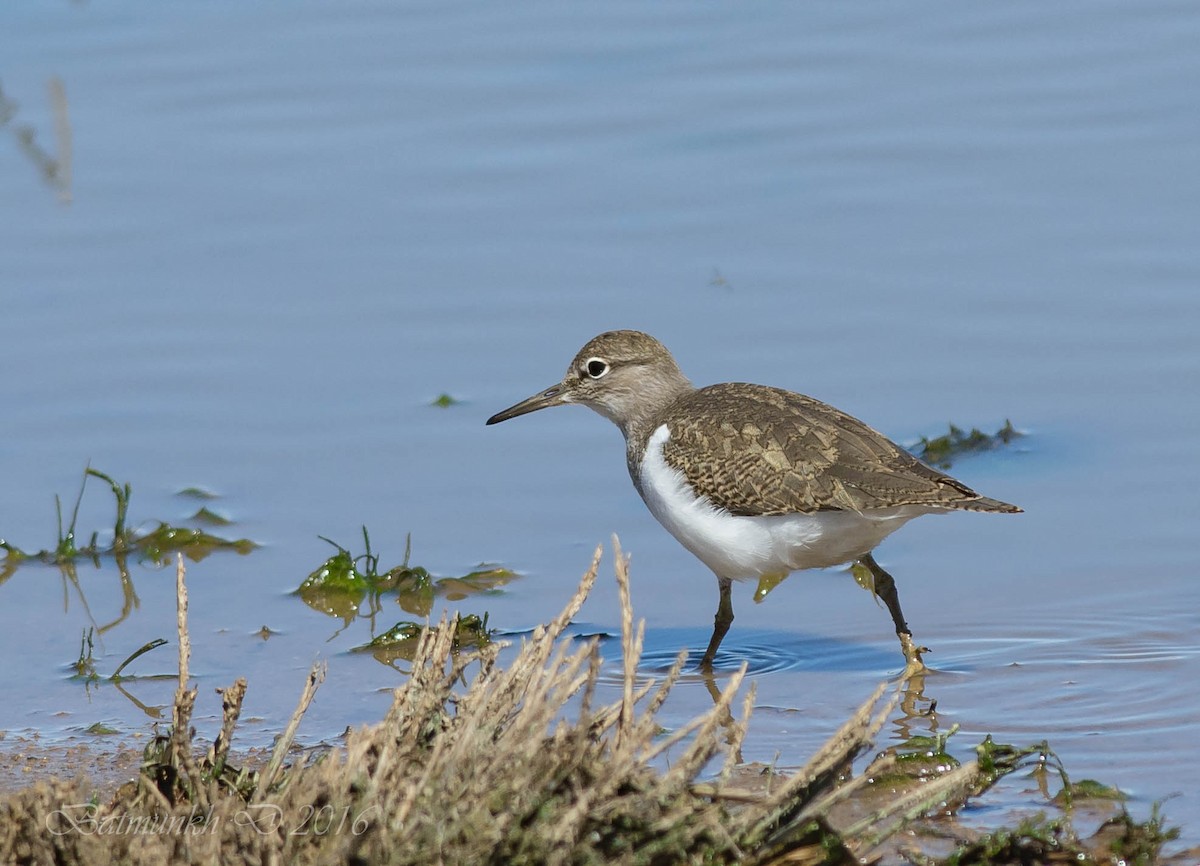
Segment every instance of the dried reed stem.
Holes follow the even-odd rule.
[[[300,699],[283,733],[275,744],[269,764],[254,795],[252,802],[261,802],[273,786],[293,741],[301,719],[311,703],[317,689],[324,679],[327,667],[324,662],[317,662],[311,667]]]
[[[247,687],[246,678],[239,677],[231,687],[218,691],[222,696],[223,721],[221,729],[208,755],[212,770],[212,777],[219,778],[225,766],[231,744],[233,732],[239,717]]]
[[[634,708],[634,689],[644,636],[644,620],[639,623],[636,638],[633,631],[633,615],[628,568],[629,558],[622,554],[618,538],[614,533],[612,540],[621,613],[623,664],[623,695],[621,704],[620,719],[617,730],[617,742],[618,748],[633,726]]]
[[[177,558],[176,594],[178,649],[178,679],[177,696],[182,695],[187,686],[189,675],[190,651],[190,639],[188,629],[188,594],[185,580],[186,572],[182,553],[178,553]]]

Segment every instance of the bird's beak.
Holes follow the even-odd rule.
[[[561,383],[532,396],[494,415],[487,420],[486,424],[491,425],[542,409],[570,402],[566,390]]]

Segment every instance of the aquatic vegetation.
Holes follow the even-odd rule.
[[[414,660],[422,637],[426,630],[426,626],[413,621],[402,621],[363,645],[354,648],[352,652],[369,652],[382,662],[391,665],[400,660],[410,662]],[[478,650],[492,643],[492,632],[488,627],[488,617],[486,613],[481,617],[474,614],[460,615],[455,619],[452,643],[452,650],[457,653],[467,648]]]
[[[231,742],[246,691],[245,679],[221,691],[222,725],[211,746],[197,750],[191,721],[199,690],[190,684],[186,588],[182,557],[177,558],[179,676],[170,731],[149,743],[140,775],[103,803],[79,780],[37,784],[0,799],[0,862],[91,864],[120,862],[361,863],[757,864],[846,864],[877,861],[885,850],[924,866],[1025,863],[1163,863],[1162,846],[1175,837],[1157,811],[1140,824],[1122,811],[1086,841],[1075,836],[1068,811],[985,833],[965,830],[947,818],[1005,776],[1022,769],[1071,782],[1045,743],[1022,749],[985,740],[972,762],[944,762],[946,735],[914,739],[887,750],[854,775],[853,762],[867,751],[895,705],[881,686],[803,767],[789,775],[771,773],[767,787],[739,785],[735,767],[754,699],[753,685],[743,691],[744,669],[721,682],[711,709],[666,733],[656,715],[683,671],[685,652],[659,683],[638,676],[645,623],[634,624],[627,563],[616,548],[616,572],[622,611],[623,678],[614,699],[602,704],[600,641],[574,639],[565,633],[597,578],[600,550],[564,611],[523,641],[509,665],[499,665],[497,643],[462,648],[459,619],[451,616],[404,636],[416,641],[410,673],[380,724],[348,732],[344,744],[287,766],[298,725],[325,673],[320,665],[310,671],[297,707],[265,766],[236,768],[231,760]],[[912,847],[927,837],[953,852],[935,857]],[[936,759],[909,772],[912,755]],[[916,835],[896,835],[906,825]]]
[[[94,628],[90,628],[83,631],[78,659],[71,666],[75,673],[75,677],[86,681],[99,678],[95,668],[94,651]]]
[[[211,500],[219,498],[217,494],[205,488],[196,486],[189,486],[178,491],[176,495],[183,497],[201,500]]]
[[[1162,846],[1179,836],[1177,831],[1164,828],[1156,808],[1150,820],[1138,824],[1125,812],[1104,822],[1092,837],[1080,840],[1067,817],[1048,817],[1043,814],[1021,821],[1016,828],[1002,828],[961,846],[945,860],[916,860],[935,866],[998,866],[1008,864],[1072,863],[1081,866],[1105,866],[1115,863],[1143,866],[1166,862],[1162,857]]]
[[[911,450],[918,458],[931,465],[943,470],[950,468],[957,458],[965,454],[991,450],[1010,443],[1024,435],[1012,425],[1011,421],[1006,420],[1005,425],[993,434],[987,434],[974,427],[968,433],[951,423],[947,433],[935,438],[922,437]]]
[[[157,638],[147,642],[128,655],[109,676],[102,676],[97,672],[93,655],[93,641],[94,627],[84,630],[79,658],[70,666],[76,673],[70,678],[90,684],[105,681],[118,683],[123,679],[128,679],[132,677],[123,677],[122,672],[127,666],[142,655],[168,643],[164,638]]]
[[[133,553],[160,565],[174,552],[181,552],[195,562],[218,550],[232,550],[244,556],[258,546],[248,539],[225,539],[196,528],[178,527],[161,520],[156,527],[147,531],[139,531],[128,524],[128,511],[133,487],[128,483],[120,484],[104,473],[89,466],[85,470],[80,488],[68,521],[64,526],[62,501],[55,496],[58,530],[58,537],[54,547],[29,553],[1,538],[0,547],[7,553],[0,571],[0,582],[24,561],[33,560],[60,565],[67,565],[81,558],[97,560],[109,556],[120,558]],[[80,544],[76,526],[80,506],[89,478],[97,478],[108,484],[115,501],[115,513],[110,541],[101,543],[99,531],[93,531],[86,543]],[[210,513],[203,509],[192,519],[211,523]]]
[[[195,522],[218,526],[224,526],[231,525],[233,521],[224,515],[217,512],[206,507],[200,507],[189,519]]]
[[[946,751],[947,741],[959,730],[956,724],[945,732],[931,736],[925,735],[916,735],[892,748],[900,776],[908,780],[932,777],[960,767],[962,763]],[[888,780],[884,777],[876,781],[885,782]]]
[[[357,555],[327,538],[322,539],[336,548],[336,552],[305,578],[296,592],[311,608],[349,623],[359,616],[373,618],[382,611],[381,601],[385,595],[393,595],[403,611],[416,616],[430,616],[436,597],[456,601],[475,595],[492,593],[518,577],[517,573],[498,567],[486,567],[459,577],[436,578],[424,567],[411,565],[411,536],[407,538],[404,559],[399,565],[381,571],[379,556],[372,552],[368,530],[363,526],[364,553]]]

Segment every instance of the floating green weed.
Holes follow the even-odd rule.
[[[181,552],[193,561],[198,562],[217,550],[230,550],[245,555],[256,549],[257,545],[248,539],[230,540],[213,535],[197,528],[177,527],[162,522],[158,527],[134,540],[134,546],[148,558],[158,564],[164,564],[174,552]]]
[[[353,648],[352,652],[370,652],[379,660],[389,665],[398,660],[411,662],[415,657],[420,639],[426,630],[426,626],[412,621],[402,621],[363,645]],[[478,650],[491,644],[491,631],[488,627],[488,617],[486,613],[481,617],[474,614],[463,615],[454,621],[453,648],[456,652],[466,648]]]
[[[206,507],[202,507],[194,513],[190,519],[195,522],[216,526],[224,526],[231,525],[232,521],[227,517],[217,512]]]
[[[919,736],[883,753],[863,774],[888,802],[869,817],[841,830],[844,836],[869,849],[900,827],[895,815],[916,819],[915,836],[956,842],[955,850],[937,857],[909,850],[906,860],[921,866],[1007,866],[1011,864],[1073,863],[1094,866],[1119,862],[1149,866],[1160,861],[1162,845],[1178,837],[1178,830],[1165,827],[1156,804],[1149,821],[1135,822],[1124,809],[1110,817],[1088,838],[1079,837],[1072,823],[1073,800],[1113,800],[1117,790],[1088,779],[1073,783],[1057,755],[1043,741],[1023,748],[995,742],[989,735],[976,749],[976,760],[962,764],[945,753],[945,741],[957,728],[933,737]],[[940,818],[954,813],[984,794],[1002,778],[1026,769],[1036,781],[1042,804],[1057,810],[1052,814],[1041,812],[1021,820],[1016,826],[999,828],[981,836],[963,832],[953,824],[947,826]],[[1050,780],[1060,780],[1059,793],[1051,795]]]
[[[448,408],[459,404],[461,401],[453,397],[447,393],[442,393],[432,401],[430,405],[439,408]]]
[[[1022,821],[1014,828],[1002,828],[963,845],[945,860],[927,861],[942,866],[995,866],[1012,863],[1030,864],[1071,863],[1080,866],[1106,866],[1115,862],[1132,866],[1150,866],[1161,861],[1162,847],[1179,836],[1178,828],[1165,828],[1156,803],[1150,819],[1139,823],[1124,811],[1104,822],[1090,838],[1080,839],[1067,816],[1051,817],[1040,814]]]
[[[85,470],[82,481],[68,520],[64,523],[62,502],[56,494],[57,540],[53,548],[30,553],[0,538],[0,548],[7,552],[1,575],[6,576],[22,562],[30,558],[63,566],[84,557],[96,560],[103,556],[119,556],[135,552],[160,565],[171,553],[180,552],[196,562],[216,550],[232,550],[242,554],[248,553],[258,546],[248,539],[225,539],[196,528],[178,527],[160,520],[154,529],[139,532],[128,525],[128,513],[133,487],[128,483],[120,484],[106,474],[89,466]],[[99,542],[99,531],[93,531],[86,543],[80,543],[77,528],[79,510],[89,477],[96,478],[108,484],[114,498],[115,508],[111,540],[107,545]],[[202,522],[228,521],[205,508],[197,512],[193,519]],[[190,488],[180,495],[199,496],[198,488]],[[204,498],[212,496],[205,492]]]
[[[203,500],[211,500],[219,498],[217,494],[204,488],[196,486],[191,486],[182,489],[175,494],[181,497]]]
[[[1163,846],[1179,838],[1180,832],[1179,827],[1167,827],[1161,812],[1161,803],[1155,803],[1152,807],[1150,818],[1144,822],[1137,822],[1125,811],[1105,822],[1098,831],[1097,835],[1108,834],[1112,837],[1107,847],[1114,860],[1122,861],[1130,866],[1148,866],[1158,862]]]
[[[906,777],[922,779],[947,772],[960,766],[960,762],[946,751],[947,740],[958,731],[958,725],[954,725],[948,731],[930,736],[922,735],[913,736],[895,748],[895,754],[897,765]]]
[[[948,858],[939,862],[945,866],[989,866],[993,864],[1070,862],[1070,850],[1073,837],[1068,824],[1062,818],[1049,818],[1039,813],[1035,818],[1025,819],[1015,828],[1004,828],[983,836],[979,840],[963,846]],[[1095,862],[1082,853],[1077,863],[1090,864]]]
[[[1024,434],[1013,427],[1011,421],[1006,420],[1004,426],[994,434],[987,434],[974,427],[968,433],[951,423],[947,434],[934,438],[922,437],[912,450],[917,457],[933,466],[947,470],[957,458],[964,454],[990,450],[1010,443]]]
[[[1127,799],[1125,794],[1116,788],[1091,779],[1083,779],[1063,787],[1055,797],[1054,802],[1069,809],[1076,800],[1101,800],[1122,801]]]
[[[358,615],[373,617],[380,612],[383,596],[394,595],[401,609],[413,615],[426,617],[432,612],[434,600],[440,596],[452,601],[493,592],[519,576],[514,572],[501,568],[486,568],[458,577],[435,578],[425,567],[410,565],[411,537],[407,540],[403,563],[381,571],[379,556],[372,551],[368,530],[363,526],[365,552],[357,555],[327,538],[322,538],[337,550],[304,580],[295,592],[313,609],[342,619],[348,623]]]

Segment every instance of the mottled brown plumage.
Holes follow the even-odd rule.
[[[672,435],[664,447],[665,461],[685,474],[688,484],[714,504],[734,514],[756,516],[836,510],[861,511],[905,505],[1009,513],[1021,511],[1018,507],[982,496],[954,478],[929,467],[864,423],[817,399],[775,388],[743,383],[726,383],[686,392],[655,415],[649,426],[668,425]],[[632,466],[640,464],[642,454],[634,449],[629,456]]]
[[[957,480],[926,465],[864,423],[821,401],[777,388],[741,383],[720,384],[697,389],[686,379],[665,347],[653,337],[637,331],[610,331],[593,338],[577,353],[561,382],[489,418],[488,425],[551,406],[580,402],[615,422],[626,439],[628,468],[634,484],[657,520],[717,575],[721,594],[713,634],[700,665],[709,669],[733,618],[731,591],[733,579],[784,575],[795,570],[857,561],[871,573],[876,594],[886,603],[911,670],[924,667],[902,612],[893,578],[874,560],[871,550],[890,533],[918,515],[958,510],[1016,513],[1019,507],[983,496]]]

